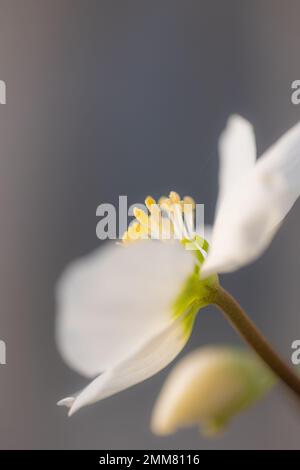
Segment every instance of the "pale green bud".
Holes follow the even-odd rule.
[[[259,358],[247,351],[238,348],[224,347],[207,347],[198,349],[181,360],[175,367],[167,379],[155,405],[152,418],[152,429],[154,433],[161,435],[169,434],[175,432],[178,428],[196,425],[200,425],[205,434],[214,434],[224,427],[233,417],[262,397],[272,386],[275,382],[275,377]]]

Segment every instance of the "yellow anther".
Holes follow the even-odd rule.
[[[136,220],[129,225],[127,233],[128,233],[129,242],[130,241],[134,241],[139,239],[140,237],[141,229],[140,225]]]
[[[185,196],[183,200],[184,203],[193,205],[194,208],[195,206],[195,202],[193,198],[189,196]]]
[[[150,196],[148,196],[145,200],[145,204],[148,210],[151,211],[151,207],[154,205],[156,205],[156,201]]]
[[[142,239],[155,239],[166,240],[173,239],[176,235],[176,239],[187,238],[187,233],[193,237],[193,224],[195,204],[194,200],[190,196],[185,196],[182,201],[178,193],[171,191],[169,197],[162,197],[157,201],[149,195],[144,201],[149,213],[138,207],[134,207],[133,212],[136,220],[132,222],[123,236],[122,239],[125,244]]]
[[[161,205],[167,200],[166,196],[163,196],[159,198],[158,203],[160,205]]]
[[[186,207],[189,211],[191,209],[195,209],[196,204],[195,203],[194,199],[193,198],[189,196],[185,196],[183,200],[183,202],[184,206],[188,206]]]
[[[149,223],[149,218],[147,214],[141,209],[137,207],[136,206],[133,210],[133,213],[137,220],[141,225],[146,226],[148,227]]]
[[[129,226],[128,228],[128,232],[129,236],[133,234],[134,232],[135,234],[138,230],[139,223],[137,221],[133,221]]]
[[[136,220],[129,225],[128,229],[123,235],[122,239],[125,244],[127,244],[137,240],[140,238],[141,238],[141,227],[140,225]]]
[[[171,201],[173,204],[177,204],[180,203],[181,200],[179,194],[173,191],[171,191],[169,195],[169,197]]]
[[[130,243],[131,240],[129,235],[128,232],[129,231],[125,231],[122,237],[122,240],[124,244],[126,244]]]
[[[148,225],[144,226],[139,224],[139,238],[142,239],[148,239],[149,237],[149,233],[150,221],[150,217],[149,220],[149,228]]]
[[[169,212],[170,211],[172,207],[172,203],[170,199],[168,198],[164,198],[160,203],[160,207],[167,212]]]

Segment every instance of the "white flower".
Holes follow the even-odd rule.
[[[202,307],[210,303],[209,288],[218,282],[216,273],[234,270],[253,260],[265,250],[286,214],[300,194],[300,123],[293,128],[256,163],[255,142],[251,125],[241,117],[233,116],[220,140],[220,188],[215,222],[212,232],[211,246],[207,257],[208,244],[193,233],[193,201],[189,198],[183,200],[174,192],[156,204],[152,198],[147,198],[146,203],[150,216],[139,209],[135,210],[136,221],[128,229],[123,238],[123,246],[115,245],[100,249],[70,266],[60,281],[57,292],[58,309],[57,330],[57,341],[59,349],[67,363],[77,371],[93,379],[84,390],[58,403],[70,408],[69,415],[82,407],[118,392],[151,376],[171,362],[182,349],[188,340],[196,313]],[[163,240],[170,234],[177,239],[179,231],[183,238],[192,239],[197,251],[186,251],[178,240],[164,241],[142,240],[151,233],[151,238]],[[166,216],[157,225],[157,213],[163,212]],[[183,224],[183,214],[187,217]]]
[[[82,391],[57,403],[70,407],[70,415],[81,407],[109,396],[146,379],[168,365],[183,348],[189,338],[196,313],[204,303],[201,295],[203,283],[199,278],[199,267],[194,252],[185,250],[178,242],[161,243],[148,240],[126,246],[112,245],[105,249],[101,249],[76,262],[68,268],[59,284],[57,292],[58,303],[57,338],[58,347],[67,363],[80,373],[95,379]]]
[[[168,377],[159,396],[154,408],[152,418],[152,429],[156,434],[165,435],[175,432],[178,428],[197,425],[202,427],[202,431],[208,434],[213,434],[223,429],[233,417],[250,406],[263,396],[272,386],[275,382],[275,377],[257,356],[241,349],[224,346],[212,346],[198,349],[186,356],[177,364]]]

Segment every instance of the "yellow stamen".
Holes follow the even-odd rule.
[[[173,209],[173,205],[170,199],[168,198],[164,198],[160,204],[160,205],[162,209],[163,210],[167,212],[169,212]]]
[[[137,220],[141,225],[149,227],[149,218],[147,214],[141,209],[137,207],[136,206],[133,210],[133,213]]]
[[[128,228],[128,235],[130,239],[131,240],[133,241],[139,239],[140,235],[140,225],[137,221],[133,221]]]
[[[145,239],[158,239],[162,240],[177,239],[185,239],[190,237],[194,237],[193,221],[194,217],[195,202],[191,197],[186,196],[181,200],[180,195],[172,190],[168,198],[164,196],[157,201],[149,195],[145,200],[145,204],[149,212],[149,214],[138,207],[133,208],[133,213],[136,219],[129,227],[127,231],[123,235],[122,239],[125,244],[138,240]]]
[[[171,201],[173,204],[177,204],[180,203],[181,200],[179,194],[173,191],[171,191],[169,195],[169,197]]]
[[[158,203],[160,206],[167,200],[167,197],[165,196],[163,196],[159,198]]]
[[[196,205],[194,200],[193,198],[189,196],[185,196],[183,200],[184,205],[188,205],[192,207],[192,209],[196,209],[195,208]]]
[[[130,243],[131,240],[129,236],[128,231],[125,231],[122,237],[122,241],[125,245],[126,244]]]
[[[148,210],[151,211],[151,207],[154,205],[156,205],[156,201],[150,196],[148,196],[145,200],[145,204]]]

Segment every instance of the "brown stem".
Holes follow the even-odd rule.
[[[238,303],[227,291],[220,286],[218,286],[213,296],[213,303],[218,307],[233,326],[242,337],[270,368],[300,399],[300,378],[285,362],[274,350],[264,336],[263,336]]]

